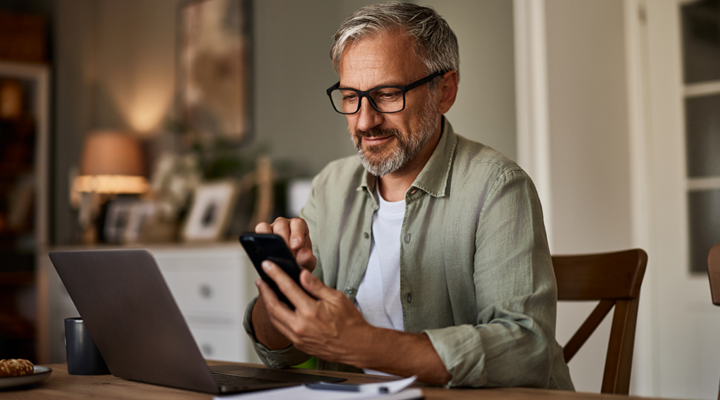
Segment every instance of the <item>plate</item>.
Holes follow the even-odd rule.
[[[0,388],[6,388],[25,385],[40,382],[44,380],[49,377],[52,371],[51,367],[39,366],[34,366],[34,370],[33,374],[20,376],[0,377]]]

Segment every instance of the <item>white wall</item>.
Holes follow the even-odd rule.
[[[547,74],[550,159],[550,193],[552,214],[548,222],[552,226],[551,249],[554,254],[585,253],[621,250],[633,247],[630,213],[629,148],[629,131],[626,71],[623,0],[545,0],[547,58]],[[611,319],[610,314],[601,326],[570,363],[572,377],[578,390],[598,392],[600,388]],[[560,303],[558,307],[558,340],[563,345],[595,305]]]
[[[329,50],[333,35],[344,18],[357,8],[372,2],[357,0],[333,1],[323,0],[299,1],[281,0],[255,1],[255,63],[256,83],[255,90],[256,142],[270,145],[273,158],[288,160],[294,164],[299,173],[312,176],[330,161],[355,153],[346,130],[345,118],[333,110],[324,91],[339,79],[333,71],[329,56]]]
[[[90,123],[93,128],[128,128],[146,135],[152,134],[162,128],[166,117],[172,113],[175,83],[176,29],[176,0],[125,0],[121,2],[106,0],[94,2],[92,28],[92,58],[89,66],[90,80],[93,90],[93,104]]]
[[[431,6],[446,19],[458,38],[460,53],[460,71],[461,76],[456,103],[447,115],[456,132],[470,139],[489,145],[512,159],[516,159],[517,151],[514,58],[513,3],[507,0],[420,0],[418,4]]]
[[[553,211],[554,253],[572,253],[616,250],[631,245],[629,170],[629,133],[626,92],[625,46],[623,0],[548,0],[546,8],[547,26],[548,75]]]

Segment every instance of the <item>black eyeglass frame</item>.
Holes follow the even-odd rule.
[[[376,111],[382,113],[397,113],[403,111],[405,107],[405,96],[406,92],[429,82],[438,76],[442,76],[450,70],[445,71],[439,71],[429,75],[421,79],[404,86],[378,86],[365,91],[362,91],[350,88],[340,88],[339,86],[340,82],[338,82],[326,90],[326,92],[332,105],[334,110],[339,113],[345,115],[349,115],[356,114],[360,110],[363,97],[367,98],[369,102]],[[403,104],[401,109],[397,111],[383,111],[379,110],[373,99],[369,96],[370,92],[376,90],[385,88],[393,88],[398,89],[402,92],[403,98]],[[332,92],[335,90],[347,90],[355,92],[359,97],[357,110],[349,113],[343,112],[337,109],[332,99]]]

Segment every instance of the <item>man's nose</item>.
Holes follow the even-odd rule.
[[[361,105],[360,109],[357,114],[358,119],[357,122],[357,128],[363,131],[367,131],[383,123],[383,115],[379,112],[370,104],[370,100],[365,97],[361,99]]]

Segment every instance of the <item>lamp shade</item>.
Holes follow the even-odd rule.
[[[80,170],[80,175],[119,175],[140,176],[144,175],[144,163],[141,149],[138,140],[129,133],[118,131],[98,131],[89,135],[85,143]]]
[[[139,142],[132,134],[120,131],[97,131],[88,136],[84,146],[80,168],[80,175],[74,182],[75,190],[82,192],[111,193],[142,193],[148,190],[148,183],[144,176],[145,166]]]

